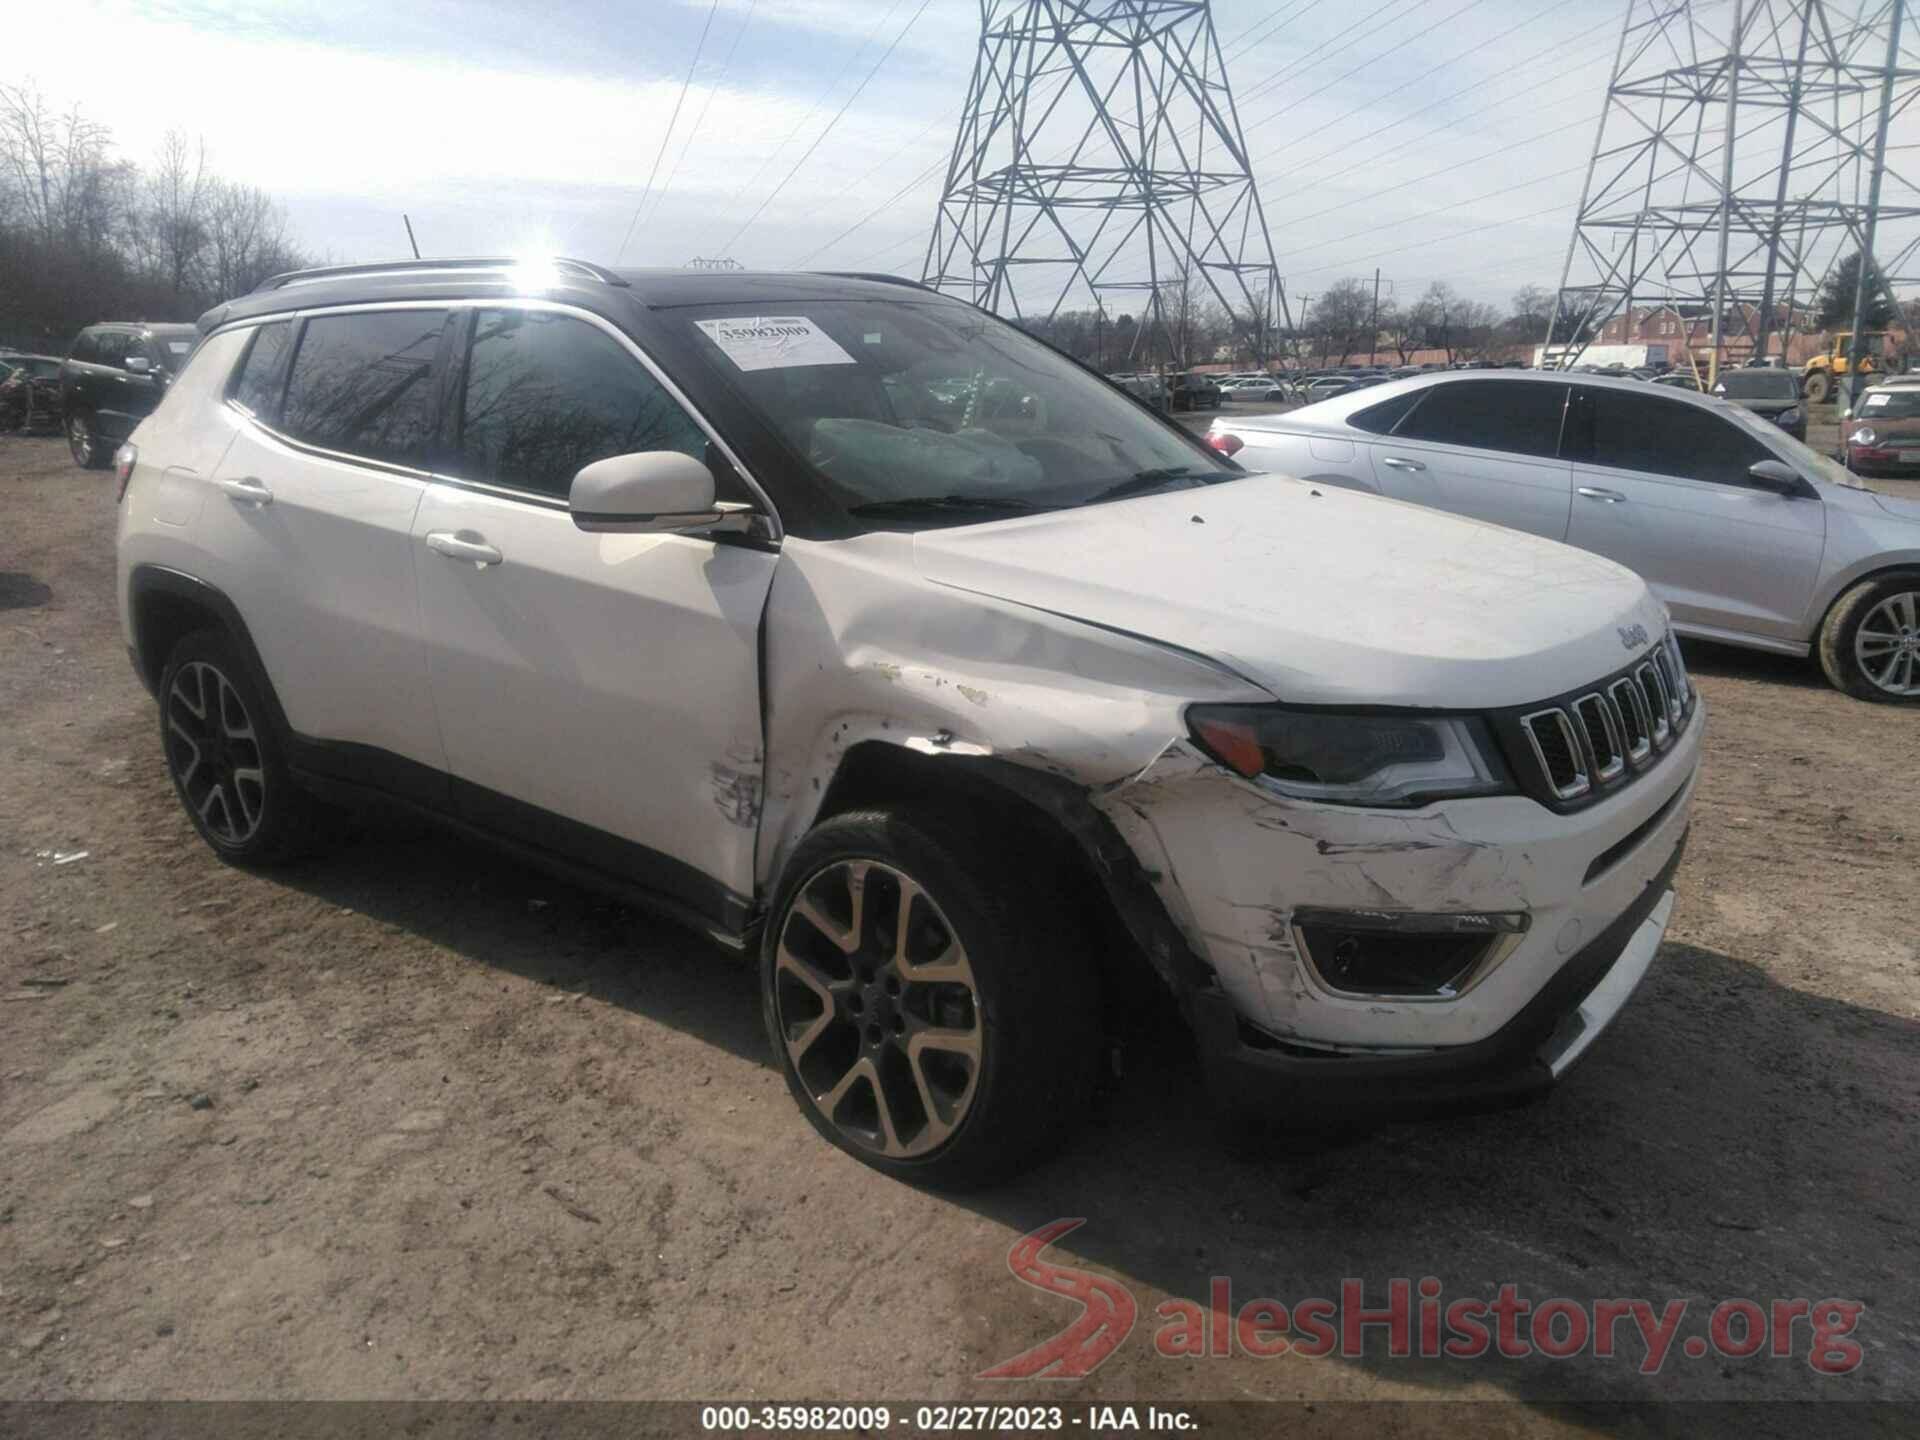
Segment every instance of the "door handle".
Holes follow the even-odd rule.
[[[1425,470],[1425,465],[1421,462],[1395,456],[1382,457],[1381,463],[1385,466],[1395,470],[1415,472]]]
[[[1581,496],[1611,504],[1616,504],[1625,501],[1627,497],[1620,493],[1612,490],[1602,488],[1586,486],[1580,486],[1577,491]]]
[[[446,557],[471,563],[478,569],[502,563],[503,556],[499,550],[486,542],[483,537],[472,531],[449,532],[436,531],[427,533],[425,541],[429,549]]]
[[[272,491],[264,482],[254,477],[224,478],[215,483],[233,499],[262,506],[271,504],[273,497]]]

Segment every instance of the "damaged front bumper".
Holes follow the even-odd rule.
[[[1212,1092],[1227,1103],[1279,1112],[1292,1101],[1307,1101],[1317,1109],[1404,1114],[1516,1102],[1540,1092],[1565,1073],[1618,1014],[1643,979],[1662,940],[1673,901],[1671,882],[1686,846],[1684,833],[1665,864],[1626,911],[1569,960],[1524,1008],[1493,1035],[1462,1046],[1391,1054],[1330,1051],[1291,1046],[1245,1023],[1222,989],[1211,988],[1193,996],[1188,1009]]]
[[[1517,1096],[1544,1086],[1574,1063],[1625,1004],[1661,943],[1671,905],[1670,882],[1684,842],[1704,725],[1694,722],[1636,782],[1598,804],[1563,815],[1521,795],[1461,799],[1410,811],[1366,810],[1286,800],[1176,743],[1143,773],[1094,797],[1152,882],[1170,920],[1210,975],[1181,996],[1221,1098],[1254,1103],[1312,1086],[1323,1104],[1402,1110]],[[1468,971],[1429,992],[1346,985],[1329,973],[1314,930],[1345,913],[1359,925],[1424,932],[1442,922],[1484,923],[1497,931]]]

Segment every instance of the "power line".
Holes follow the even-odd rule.
[[[1608,20],[1577,33],[1568,40],[1555,42],[1509,66],[1500,73],[1471,83],[1324,152],[1299,162],[1275,178],[1284,179],[1298,174],[1307,167],[1336,156],[1351,158],[1352,147],[1403,125],[1420,115],[1487,86],[1508,79],[1514,71],[1544,55],[1610,26],[1615,22]],[[1578,71],[1591,68],[1606,57],[1589,55],[1570,66],[1535,82],[1509,96],[1482,107],[1472,115],[1464,115],[1428,130],[1368,159],[1377,159],[1407,145],[1465,124],[1470,119],[1501,107]],[[1261,161],[1271,159],[1288,147],[1279,146],[1256,158]],[[1368,106],[1349,111],[1328,124],[1349,118]],[[1409,86],[1403,86],[1379,98],[1386,99]]]
[[[877,164],[858,180],[842,188],[844,194],[851,194],[883,170],[887,168],[903,154],[920,143],[932,130],[944,124],[950,124],[944,117],[936,116],[927,126],[903,143],[882,161]],[[945,161],[943,157],[937,160],[899,192],[896,192],[896,197],[924,177],[933,173]],[[825,208],[824,204],[816,207],[795,219],[794,224],[802,224]],[[827,246],[817,247],[805,260],[797,262],[789,268],[798,268]],[[843,233],[841,239],[853,229],[858,228],[858,224]],[[835,203],[830,199],[827,204]]]
[[[921,0],[920,6],[908,20],[852,93],[795,164],[721,249],[726,252],[767,208],[804,165],[885,63],[930,4],[932,0]]]
[[[833,78],[801,116],[778,146],[766,152],[752,174],[737,188],[729,199],[726,208],[730,211],[751,190],[775,159],[787,149],[819,110],[829,95],[837,89],[898,8],[901,0],[891,0],[886,10]]]
[[[616,264],[623,257],[651,191],[667,148],[708,35],[719,0],[712,0],[696,46],[695,52],[664,133],[643,194],[634,212],[616,257]]]
[[[1597,113],[1567,123],[1549,130],[1537,132],[1517,143],[1434,170],[1302,216],[1290,218],[1289,225],[1298,225],[1383,196],[1416,184],[1420,184],[1474,164],[1497,158],[1571,129],[1594,124],[1600,118]],[[1285,254],[1305,253],[1333,241],[1314,243]]]
[[[943,155],[922,171],[865,216],[795,263],[793,269],[805,266],[822,253],[854,233],[894,204],[910,190],[935,176],[947,164],[947,157]],[[898,248],[907,241],[892,242],[882,250],[873,253],[880,254]]]
[[[700,109],[661,190],[662,199],[669,190],[694,141],[698,135],[713,101],[730,70],[731,63],[751,22],[759,0],[750,0],[745,16],[736,31],[718,72],[707,90]],[[656,201],[654,215],[658,215],[660,202]]]
[[[1469,0],[1466,4],[1450,14],[1405,38],[1394,45],[1304,95],[1297,98],[1265,118],[1260,124],[1268,123],[1358,73],[1378,63],[1399,50],[1482,4],[1486,0]]]
[[[1321,4],[1324,0],[1296,0],[1292,11],[1255,22],[1239,31],[1231,40],[1221,42],[1224,62],[1246,53],[1263,42],[1284,23],[1296,22]],[[1261,34],[1250,40],[1245,39],[1256,30],[1262,30]]]

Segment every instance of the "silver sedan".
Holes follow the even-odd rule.
[[[1391,497],[1535,533],[1602,554],[1639,571],[1666,603],[1681,634],[1798,656],[1817,656],[1831,683],[1859,698],[1920,705],[1920,503],[1876,495],[1851,473],[1750,412],[1716,398],[1590,375],[1443,374],[1390,382],[1275,415],[1220,417],[1209,442],[1250,469],[1278,472]]]

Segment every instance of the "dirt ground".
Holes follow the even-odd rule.
[[[193,835],[163,776],[154,708],[128,668],[113,609],[113,480],[74,469],[57,441],[0,438],[0,1315],[0,1397],[622,1397],[1068,1401],[1220,1398],[1919,1399],[1920,963],[1914,918],[1920,859],[1920,715],[1845,699],[1805,665],[1697,645],[1687,653],[1711,710],[1706,769],[1668,944],[1621,1021],[1550,1098],[1518,1111],[1387,1127],[1320,1154],[1234,1159],[1207,1132],[1194,1062],[1175,1042],[1139,1055],[1069,1152],[1012,1188],[956,1199],[888,1182],[824,1146],[794,1110],[765,1052],[750,970],[707,942],[433,833],[377,832],[327,858],[268,876],[223,867]],[[1835,1378],[1809,1368],[1803,1328],[1792,1359],[1671,1356],[1659,1375],[1639,1374],[1637,1341],[1610,1360],[1365,1358],[1162,1359],[1152,1344],[1162,1300],[1206,1300],[1211,1275],[1232,1276],[1235,1298],[1331,1296],[1356,1276],[1376,1304],[1392,1277],[1439,1277],[1449,1299],[1515,1283],[1527,1297],[1690,1299],[1689,1336],[1721,1298],[1862,1301],[1860,1366]],[[1078,1312],[1008,1274],[1008,1247],[1027,1230],[1073,1215],[1087,1223],[1047,1253],[1120,1281],[1139,1302],[1137,1330],[1092,1377],[1074,1382],[979,1380],[977,1372],[1050,1336]],[[1502,1429],[1575,1427],[1558,1410],[1503,1412]]]

